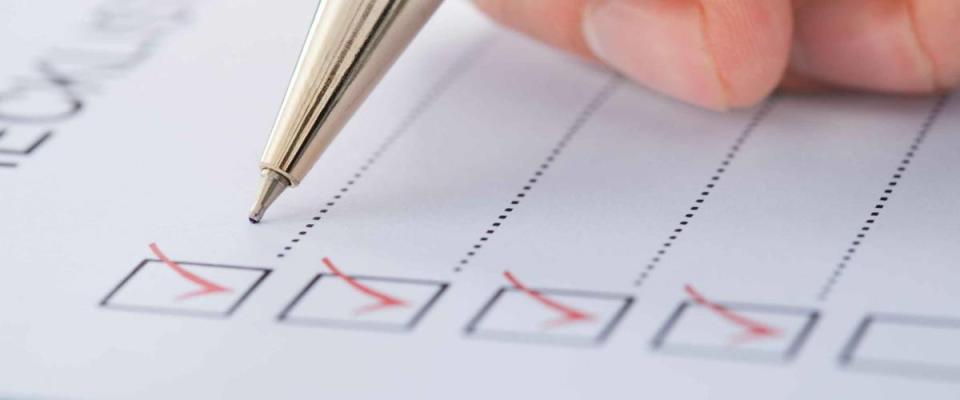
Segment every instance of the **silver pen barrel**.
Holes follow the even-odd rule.
[[[261,188],[250,215],[251,222],[259,222],[265,211],[285,188],[298,185],[394,62],[438,7],[443,0],[323,0],[319,7],[260,163],[262,178]]]

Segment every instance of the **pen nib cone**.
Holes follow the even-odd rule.
[[[261,184],[258,193],[256,201],[251,209],[249,217],[249,221],[253,223],[259,223],[262,219],[266,211],[270,206],[289,185],[289,181],[281,175],[274,171],[270,170],[264,170],[262,174]]]

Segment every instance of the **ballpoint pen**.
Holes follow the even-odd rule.
[[[370,92],[438,7],[443,0],[323,0],[319,6],[260,163],[261,173],[261,185],[249,217],[250,222],[259,223],[267,209],[286,188],[298,185]]]

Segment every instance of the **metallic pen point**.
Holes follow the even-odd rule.
[[[250,223],[259,223],[262,219],[266,211],[270,206],[290,184],[288,180],[277,172],[265,168],[262,172],[262,177],[260,189],[258,193],[257,198],[250,212],[249,219]]]

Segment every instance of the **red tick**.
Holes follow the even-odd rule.
[[[529,288],[521,282],[509,271],[504,271],[504,276],[514,287],[546,307],[554,310],[562,314],[562,317],[546,322],[544,325],[548,328],[571,323],[591,321],[595,318],[592,315],[563,304],[549,298],[537,291]]]
[[[737,313],[722,305],[712,302],[707,299],[695,289],[691,285],[687,284],[684,288],[686,292],[694,302],[708,308],[716,314],[734,324],[740,326],[746,330],[743,333],[732,338],[732,343],[737,344],[752,340],[774,337],[780,335],[780,330],[753,320]]]
[[[332,262],[330,259],[325,257],[322,261],[326,266],[336,277],[340,278],[353,288],[363,294],[376,300],[377,303],[362,307],[354,311],[355,315],[363,314],[393,307],[401,307],[407,305],[406,301],[397,298],[371,288],[359,282],[355,279],[342,273]]]
[[[153,254],[166,265],[183,278],[199,286],[199,290],[186,293],[177,297],[177,301],[185,300],[191,298],[205,295],[230,292],[231,289],[217,284],[201,277],[187,270],[164,254],[159,248],[156,243],[151,243],[149,247]]]

